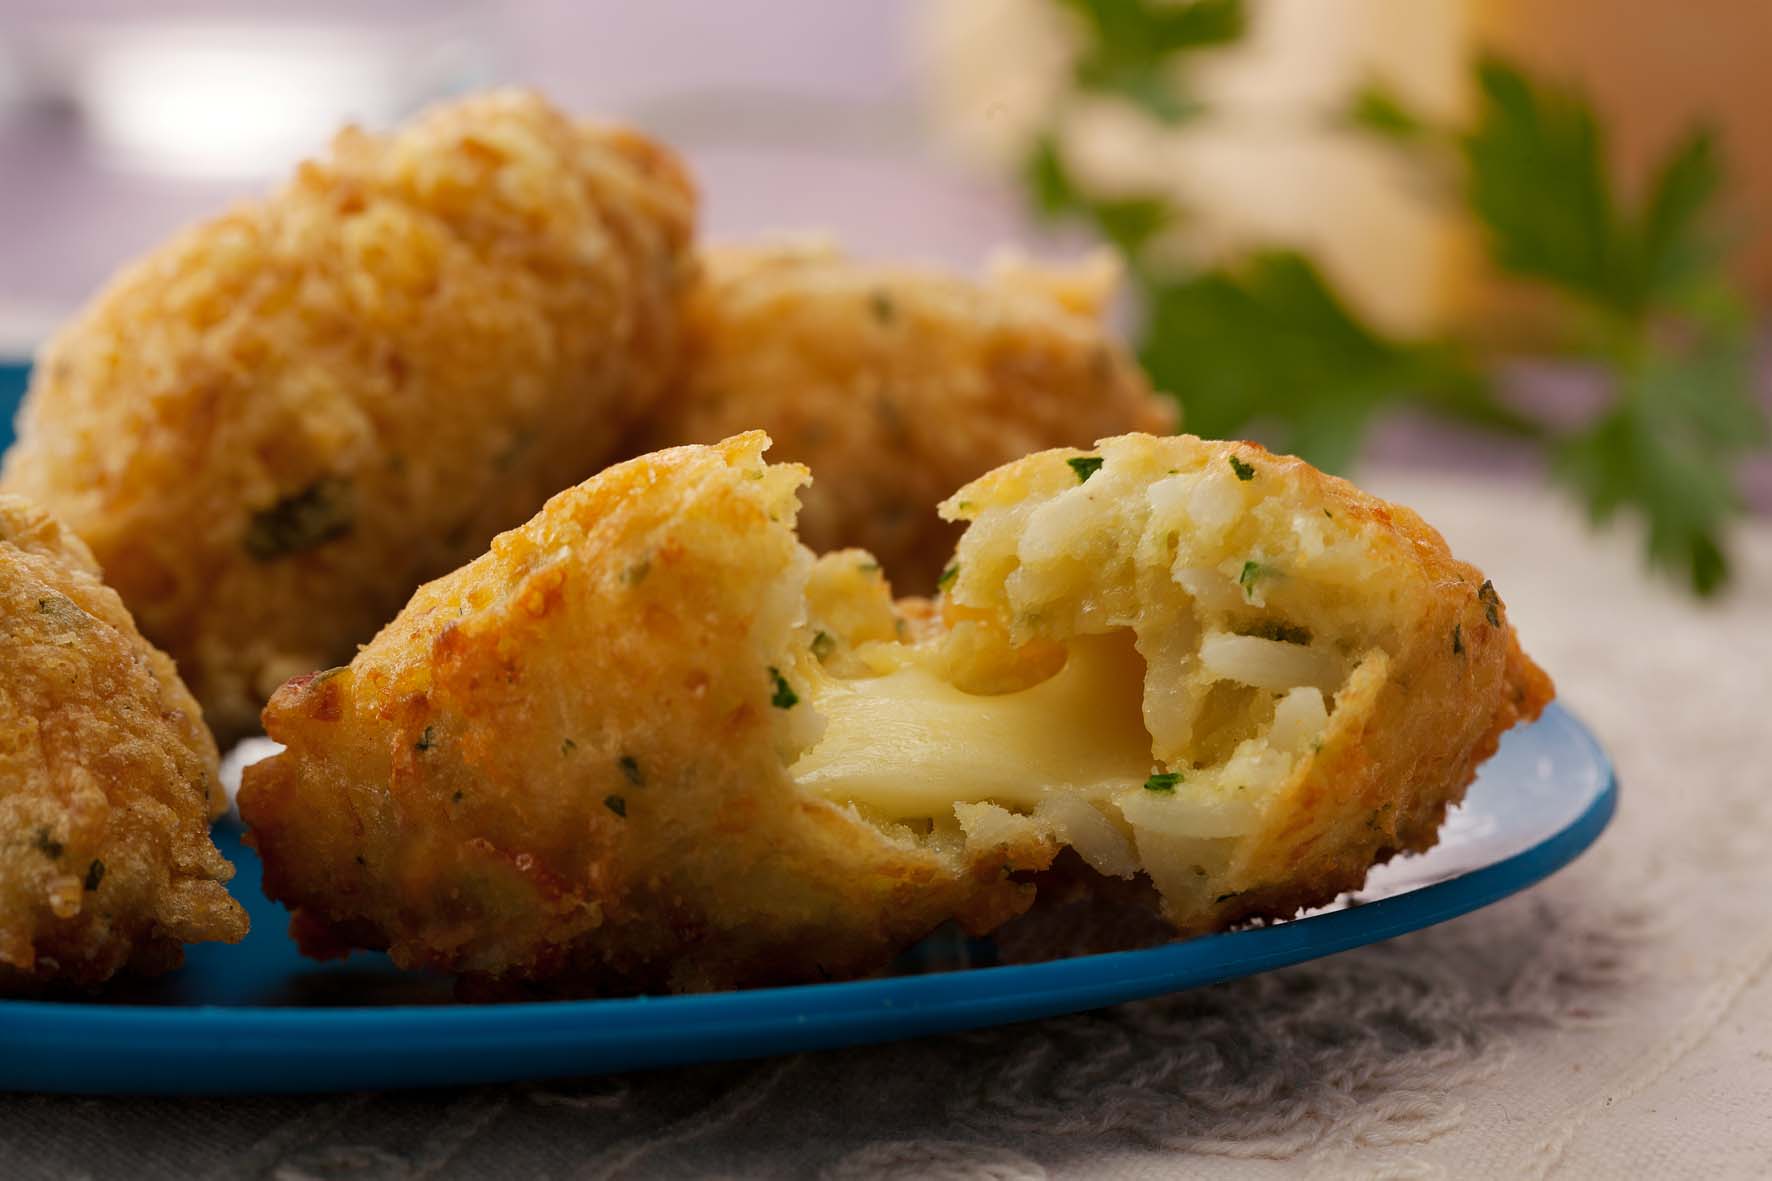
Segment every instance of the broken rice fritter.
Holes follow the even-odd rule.
[[[217,778],[217,750],[171,660],[142,639],[117,594],[106,586],[88,549],[50,516],[18,497],[0,495],[0,993],[31,991],[53,984],[96,986],[123,969],[159,972],[181,963],[183,942],[242,939],[248,920],[223,885],[234,873],[208,837],[211,812],[226,807]]]
[[[803,499],[800,537],[817,552],[858,545],[874,553],[900,591],[928,593],[950,554],[959,529],[937,518],[933,508],[954,488],[1000,464],[1038,450],[1131,431],[1167,433],[1176,429],[1175,402],[1152,393],[1140,368],[1103,328],[1101,319],[1116,284],[1116,267],[1105,257],[1068,268],[1038,268],[1005,260],[980,283],[936,271],[851,260],[826,244],[804,241],[710,249],[685,311],[686,371],[647,428],[644,450],[690,442],[711,443],[744,430],[762,428],[775,439],[779,458],[807,464],[818,477]]]
[[[1150,879],[1175,930],[1192,934],[1329,901],[1395,853],[1424,849],[1504,729],[1539,712],[1552,687],[1520,650],[1495,590],[1414,514],[1255,445],[1133,435],[1028,457],[981,477],[943,505],[949,518],[970,521],[937,603],[892,603],[879,565],[857,550],[814,558],[792,533],[803,467],[762,463],[767,437],[755,431],[712,446],[679,447],[619,465],[562,494],[473,563],[424,587],[350,666],[294,679],[275,694],[265,720],[286,751],[247,770],[239,803],[264,862],[266,892],[294,908],[293,930],[311,955],[385,946],[398,964],[464,973],[469,987],[529,982],[550,991],[692,990],[850,976],[874,970],[947,918],[985,932],[1031,906],[1038,874],[1068,845],[1099,875]]]
[[[256,727],[261,704],[286,677],[347,658],[421,583],[483,551],[493,534],[527,519],[551,494],[603,467],[660,390],[676,355],[679,290],[690,274],[694,197],[681,165],[668,150],[628,130],[573,121],[533,95],[500,91],[437,107],[390,136],[349,129],[278,192],[181,234],[123,272],[42,351],[2,482],[47,506],[88,542],[147,636],[172,654],[224,743]]]

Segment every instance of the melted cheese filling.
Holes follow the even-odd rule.
[[[1143,665],[1128,633],[1073,639],[1064,668],[1044,682],[1016,693],[986,696],[963,693],[926,668],[914,664],[874,678],[832,681],[818,691],[816,705],[828,724],[821,739],[795,763],[791,771],[800,786],[837,801],[863,803],[894,820],[951,816],[956,803],[984,802],[1031,809],[1053,792],[1104,795],[1141,787],[1153,768],[1151,741],[1142,720]]]

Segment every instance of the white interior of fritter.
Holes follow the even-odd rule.
[[[835,653],[830,635],[818,630],[800,666],[823,731],[791,765],[801,787],[917,832],[987,843],[1033,820],[1102,872],[1127,877],[1143,868],[1166,894],[1205,889],[1230,861],[1236,841],[1256,831],[1277,791],[1318,745],[1352,662],[1371,648],[1352,614],[1360,545],[1349,531],[1277,503],[1232,468],[1154,469],[1153,440],[1114,440],[1087,480],[1060,460],[1044,485],[1000,490],[998,504],[960,505],[972,518],[942,607],[961,623],[922,640],[876,638]],[[1062,649],[1019,682],[972,675],[969,668],[1029,644]],[[966,682],[983,679],[992,692],[967,691]]]

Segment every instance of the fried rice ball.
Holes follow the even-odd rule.
[[[666,149],[626,129],[574,121],[531,94],[498,91],[437,107],[389,136],[348,129],[276,194],[184,232],[122,272],[42,352],[1,482],[49,507],[88,542],[148,637],[171,653],[224,743],[255,727],[262,702],[288,676],[349,658],[423,581],[481,553],[494,534],[531,516],[549,495],[601,468],[658,394],[678,348],[680,288],[689,276],[694,197],[681,165]]]
[[[1391,854],[1424,848],[1504,729],[1542,708],[1551,686],[1520,650],[1491,586],[1412,513],[1256,446],[1134,435],[1021,459],[963,488],[943,510],[970,523],[936,601],[893,601],[881,566],[862,550],[813,557],[792,532],[804,467],[763,464],[766,437],[756,431],[715,445],[675,448],[619,465],[562,494],[473,563],[426,586],[350,666],[290,681],[266,708],[267,729],[287,750],[247,770],[239,804],[264,863],[266,892],[294,908],[293,932],[310,955],[386,947],[398,964],[460,973],[481,990],[522,982],[553,992],[682,991],[866,974],[947,919],[987,932],[1033,904],[1039,875],[1068,846],[1103,880],[1148,878],[1175,930],[1193,934],[1330,900]]]
[[[46,512],[16,496],[0,496],[0,993],[31,992],[51,985],[96,986],[123,969],[160,972],[180,964],[184,942],[240,940],[247,930],[247,917],[223,885],[234,873],[209,838],[209,818],[226,806],[217,777],[217,749],[170,659],[142,638],[117,594],[105,585],[88,548]]]
[[[935,516],[934,507],[952,489],[1002,463],[1038,450],[1130,431],[1166,433],[1176,429],[1175,402],[1152,392],[1139,366],[1102,327],[1101,319],[1117,283],[1117,268],[1108,255],[1068,268],[1041,268],[1005,259],[981,283],[945,273],[851,260],[825,243],[805,241],[709,249],[686,311],[687,370],[649,427],[645,449],[692,442],[711,443],[755,427],[776,439],[780,458],[805,463],[818,475],[803,502],[800,536],[816,552],[857,545],[875,554],[903,592],[928,593],[951,551],[959,529]]]

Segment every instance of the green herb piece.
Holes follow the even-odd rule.
[[[452,793],[451,799],[453,803],[459,803],[464,799],[464,794],[461,790],[457,790]]]
[[[836,642],[827,632],[820,630],[815,635],[810,645],[810,649],[814,656],[823,663],[835,650]]]
[[[435,744],[434,727],[427,724],[420,737],[414,744],[414,749],[420,752],[431,750]]]
[[[893,322],[896,316],[896,308],[891,296],[884,291],[876,289],[869,296],[870,309],[875,319],[882,324],[889,324]]]
[[[622,573],[622,582],[629,587],[637,586],[644,581],[651,569],[651,559],[644,559],[627,567]]]
[[[1353,127],[1399,144],[1414,145],[1433,138],[1437,132],[1408,109],[1395,93],[1376,81],[1369,81],[1356,91],[1345,112],[1346,122]]]
[[[1176,772],[1164,772],[1151,774],[1144,783],[1144,788],[1148,791],[1164,793],[1173,792],[1177,784],[1183,782],[1183,776]]]
[[[1489,624],[1493,627],[1500,627],[1499,607],[1500,603],[1498,594],[1495,590],[1491,581],[1485,580],[1478,590],[1478,598],[1484,607],[1485,616]]]
[[[643,787],[645,783],[644,775],[636,759],[629,755],[624,754],[617,760],[619,768],[630,783],[637,787]]]
[[[1242,567],[1237,580],[1239,586],[1243,589],[1246,599],[1253,599],[1256,585],[1260,578],[1267,573],[1267,569],[1260,563],[1254,560],[1246,560]]]
[[[359,866],[367,866],[367,859],[361,854],[356,854],[354,857],[354,862]]]
[[[1063,0],[1084,25],[1085,47],[1074,64],[1075,81],[1086,90],[1127,100],[1152,117],[1164,122],[1178,122],[1198,113],[1199,105],[1175,87],[1171,76],[1176,62],[1190,53],[1222,46],[1242,38],[1248,20],[1242,0],[1188,0],[1179,4],[1158,0]]]
[[[349,532],[355,523],[354,489],[350,480],[340,477],[326,477],[252,515],[245,534],[244,548],[257,561],[270,561],[314,548]]]
[[[36,831],[33,843],[35,849],[51,860],[59,859],[64,850],[64,845],[52,837],[50,828],[40,826]]]
[[[1692,127],[1652,167],[1642,200],[1630,203],[1612,184],[1604,127],[1592,105],[1575,90],[1536,82],[1516,67],[1491,55],[1477,69],[1481,99],[1476,123],[1460,140],[1467,200],[1484,230],[1490,252],[1501,270],[1546,285],[1568,308],[1565,350],[1599,365],[1614,391],[1611,405],[1592,422],[1549,440],[1553,476],[1579,496],[1596,524],[1628,511],[1643,519],[1650,566],[1682,575],[1700,596],[1717,591],[1730,572],[1721,541],[1726,523],[1742,511],[1737,469],[1744,455],[1768,443],[1767,421],[1754,389],[1751,315],[1728,273],[1727,238],[1718,213],[1725,172],[1717,140],[1706,127]]]
[[[1103,466],[1104,460],[1101,456],[1084,456],[1071,458],[1066,461],[1074,472],[1079,483],[1084,483]]]
[[[1462,639],[1462,624],[1455,624],[1452,634],[1452,651],[1454,655],[1462,655],[1464,652],[1464,647]]]
[[[90,864],[84,879],[84,889],[88,892],[97,891],[105,875],[106,868],[102,860],[94,859]]]
[[[936,584],[938,591],[944,591],[954,582],[960,571],[959,563],[954,563],[945,568],[938,577]]]
[[[1365,324],[1333,290],[1312,260],[1292,250],[1261,250],[1213,270],[1153,279],[1146,292],[1147,324],[1140,355],[1156,386],[1181,398],[1189,430],[1208,437],[1235,438],[1264,425],[1269,442],[1329,470],[1346,471],[1357,456],[1366,431],[1382,410],[1410,403],[1439,414],[1514,433],[1530,431],[1525,419],[1500,407],[1460,346],[1389,339]]]
[[[772,680],[773,688],[771,703],[775,708],[790,709],[798,703],[799,697],[780,671],[775,666],[770,666],[768,671]]]
[[[1246,482],[1253,480],[1255,473],[1255,469],[1252,465],[1242,461],[1235,454],[1228,457],[1229,464],[1239,481]]]
[[[561,748],[561,752],[562,756],[569,756],[576,750],[577,746],[575,741],[569,737],[562,739]]]
[[[856,569],[860,572],[866,574],[877,573],[880,569],[880,564],[876,561],[863,561],[857,565]]]
[[[619,817],[625,818],[627,814],[627,807],[625,799],[620,795],[612,794],[605,797],[604,804],[610,811]]]

